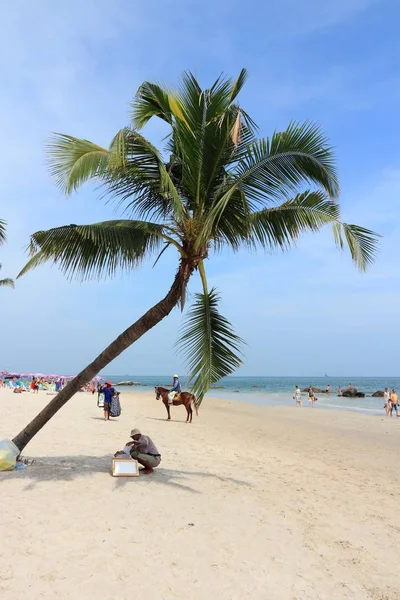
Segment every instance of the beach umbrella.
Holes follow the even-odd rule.
[[[53,378],[58,377],[58,375],[53,373],[54,374],[47,374],[46,377]]]

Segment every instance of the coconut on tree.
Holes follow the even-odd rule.
[[[340,220],[339,189],[334,154],[319,127],[312,123],[290,123],[287,129],[266,138],[259,137],[256,124],[238,102],[238,96],[248,76],[244,68],[235,80],[220,77],[208,89],[202,89],[192,73],[184,73],[179,89],[174,90],[149,82],[141,85],[133,101],[130,125],[118,131],[108,147],[64,134],[56,134],[51,140],[47,150],[51,173],[58,187],[68,196],[90,179],[101,183],[108,197],[117,202],[130,218],[80,225],[68,225],[34,233],[29,244],[31,257],[19,276],[50,260],[68,276],[82,280],[115,275],[116,271],[136,269],[144,260],[167,251],[176,253],[177,272],[164,297],[124,331],[69,383],[14,440],[20,451],[57,411],[88,381],[178,306],[183,309],[188,284],[193,275],[200,277],[202,288],[188,312],[186,324],[178,344],[186,355],[193,390],[199,405],[212,383],[233,372],[241,363],[240,339],[218,309],[218,292],[208,287],[206,271],[216,252],[225,248],[238,249],[287,250],[304,232],[316,232],[328,224],[332,227],[334,240],[340,249],[347,245],[356,266],[363,271],[373,259],[376,243],[374,233],[360,226],[344,223]],[[162,119],[170,128],[164,151],[168,158],[142,135],[141,130],[152,119]]]

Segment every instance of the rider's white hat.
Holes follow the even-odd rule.
[[[173,378],[179,378],[177,374],[175,374],[174,373]]]

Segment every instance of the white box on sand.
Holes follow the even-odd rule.
[[[134,477],[139,476],[139,470],[137,461],[129,457],[117,457],[113,458],[112,465],[112,475],[116,477]]]

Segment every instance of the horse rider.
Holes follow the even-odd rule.
[[[168,395],[168,404],[172,404],[177,395],[181,393],[181,386],[179,381],[179,377],[176,373],[173,377],[173,384],[171,390],[171,391]]]

